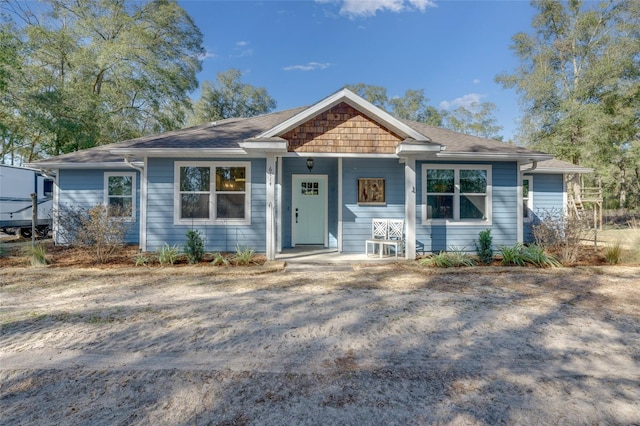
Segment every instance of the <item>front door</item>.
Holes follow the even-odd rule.
[[[327,191],[327,181],[328,179],[326,175],[293,175],[293,183],[292,218],[293,228],[293,245],[327,245],[328,240],[327,231],[327,204],[328,200]]]

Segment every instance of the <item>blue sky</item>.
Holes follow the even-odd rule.
[[[178,2],[193,18],[204,35],[204,44],[207,51],[198,81],[215,80],[217,73],[232,68],[242,70],[242,82],[265,88],[277,102],[277,111],[312,104],[342,88],[346,84],[362,83],[386,87],[389,97],[402,96],[407,89],[423,89],[433,106],[450,109],[476,101],[494,102],[498,109],[496,115],[506,141],[515,134],[520,113],[516,91],[503,89],[493,81],[497,74],[515,69],[519,63],[509,48],[512,36],[518,32],[529,31],[535,11],[527,1],[380,0],[376,1],[351,0],[287,1],[207,1],[185,0]]]

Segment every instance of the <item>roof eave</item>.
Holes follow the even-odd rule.
[[[241,148],[187,148],[189,149],[181,148],[119,148],[110,150],[111,154],[125,156],[130,155],[138,157],[181,157],[204,156],[220,156],[247,155],[247,152]]]
[[[282,154],[288,152],[288,141],[279,137],[270,137],[266,138],[249,138],[239,143],[240,147],[248,153],[259,153]]]
[[[543,161],[552,159],[553,155],[534,152],[529,153],[523,152],[524,153],[490,152],[456,152],[444,151],[437,154],[438,158],[446,159],[471,160],[483,160],[506,161]]]
[[[444,148],[442,145],[434,143],[427,141],[418,141],[414,142],[405,142],[401,143],[396,146],[396,155],[401,157],[411,155],[422,155],[426,154],[430,155],[434,155],[444,150]]]

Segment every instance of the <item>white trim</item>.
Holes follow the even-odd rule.
[[[276,170],[276,159],[274,155],[268,155],[266,161],[266,233],[266,254],[267,260],[275,260],[276,242],[275,220],[276,212],[275,188]]]
[[[109,151],[116,155],[142,155],[156,157],[176,157],[180,158],[191,157],[200,157],[207,156],[211,157],[222,156],[240,155],[244,156],[248,153],[244,149],[240,148],[156,148],[116,148]]]
[[[288,143],[285,139],[279,141],[269,140],[264,141],[253,139],[249,140],[245,140],[239,143],[239,146],[243,149],[247,151],[252,151],[262,153],[271,154],[287,152]]]
[[[252,184],[251,175],[251,161],[174,161],[174,189],[173,193],[174,203],[174,225],[222,225],[226,226],[243,225],[251,225],[251,188]],[[209,213],[210,217],[206,219],[182,219],[180,216],[181,212],[180,205],[180,167],[208,167],[212,169],[209,192]],[[217,219],[215,214],[216,210],[215,199],[216,194],[215,185],[216,167],[245,167],[245,218],[241,219]]]
[[[340,254],[343,250],[343,210],[342,206],[343,200],[343,160],[341,156],[338,160],[338,204],[337,202],[338,213],[337,218],[338,216],[337,243],[337,249]]]
[[[412,156],[405,159],[404,167],[405,173],[405,225],[406,229],[405,244],[405,259],[410,260],[414,260],[416,257],[416,160]]]
[[[422,202],[421,206],[422,216],[422,225],[441,225],[464,226],[492,226],[492,206],[493,202],[492,193],[492,166],[488,164],[440,164],[426,163],[422,165]],[[469,219],[459,220],[460,208],[460,195],[459,174],[460,170],[484,170],[487,172],[486,203],[485,207],[486,211],[486,219],[482,220],[473,220]],[[453,201],[454,219],[427,219],[427,169],[448,170],[454,170],[454,186]]]
[[[514,153],[476,152],[459,152],[443,151],[435,155],[438,158],[444,159],[467,160],[478,160],[480,159],[490,161],[514,161],[519,160],[531,162],[534,161],[542,161],[551,159],[554,157],[550,154],[536,153],[537,152],[529,153]]]
[[[144,156],[144,167],[142,168],[141,177],[140,205],[140,237],[139,247],[144,253],[147,249],[147,193],[148,189],[147,172],[148,158]]]
[[[527,204],[527,216],[524,215],[524,210],[520,214],[524,223],[529,223],[533,221],[534,195],[534,180],[533,175],[526,174],[522,178],[522,186],[524,189],[524,182],[526,179],[529,183],[529,188]],[[523,201],[524,203],[524,190],[522,190],[520,201],[521,199],[520,205],[524,208]]]
[[[283,162],[282,157],[276,157],[277,178],[276,185],[277,208],[276,212],[277,240],[277,252],[281,254],[282,250],[282,196]]]
[[[54,179],[53,197],[53,201],[52,206],[53,206],[52,229],[52,236],[54,243],[60,244],[63,242],[58,240],[58,233],[60,210],[60,201],[59,174],[60,170],[54,169],[55,173],[53,177]]]
[[[343,102],[371,118],[375,118],[376,122],[403,136],[408,137],[421,141],[429,141],[429,138],[404,123],[383,110],[379,108],[347,89],[344,88],[281,123],[257,136],[256,139],[263,138],[267,138],[281,135],[307,121],[318,114],[327,110]]]
[[[568,215],[568,204],[567,179],[567,175],[566,173],[562,175],[563,177],[563,213],[565,217]]]
[[[104,172],[103,183],[103,203],[105,206],[109,206],[108,181],[109,177],[119,177],[130,176],[132,179],[132,192],[131,196],[132,202],[131,211],[131,215],[129,216],[118,217],[118,219],[128,222],[136,222],[137,205],[136,201],[137,193],[137,189],[136,172]],[[129,196],[115,196],[113,197],[125,198],[129,198]]]
[[[328,194],[329,190],[328,183],[328,175],[324,174],[292,174],[291,187],[292,189],[291,194],[292,198],[291,203],[291,246],[295,248],[295,190],[296,192],[295,183],[295,178],[307,178],[323,180],[324,186],[324,227],[324,247],[328,247]]]
[[[80,163],[74,162],[28,163],[33,167],[46,170],[51,169],[131,169],[131,166],[123,161],[113,161],[111,162],[84,162]],[[137,161],[133,161],[129,164],[139,167],[143,167],[144,163]]]
[[[516,187],[516,197],[517,201],[516,208],[516,224],[517,228],[516,235],[516,243],[523,243],[524,239],[524,229],[522,195],[523,197],[523,174],[521,170],[521,163],[518,161],[516,165],[518,169]]]

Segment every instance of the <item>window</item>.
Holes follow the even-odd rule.
[[[532,176],[523,176],[522,189],[523,215],[525,222],[530,222],[533,218],[533,180]]]
[[[423,186],[424,190],[423,215],[423,224],[448,222],[464,224],[481,222],[486,223],[491,221],[491,167],[472,165],[467,166],[441,165],[434,165],[424,164],[423,169]]]
[[[176,224],[208,223],[233,224],[250,224],[250,162],[231,162],[227,163],[207,162],[175,162],[175,186],[177,190],[174,214]]]
[[[136,208],[136,198],[135,194],[136,186],[136,176],[135,172],[109,172],[104,174],[104,204],[110,207],[111,214],[131,221],[135,220]]]

